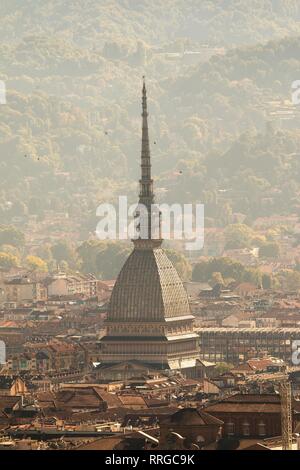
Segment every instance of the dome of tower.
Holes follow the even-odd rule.
[[[125,263],[118,277],[111,296],[108,312],[108,321],[119,321],[123,322],[130,321],[143,322],[162,321],[166,318],[190,315],[190,311],[187,294],[178,274],[172,263],[168,258],[163,249],[159,248],[139,249],[135,248]]]

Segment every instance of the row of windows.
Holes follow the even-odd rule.
[[[162,354],[166,353],[166,346],[156,345],[151,345],[144,343],[140,345],[127,344],[117,344],[111,345],[103,344],[102,347],[103,352],[107,353],[116,354],[143,354],[147,353],[154,354]]]
[[[258,346],[269,346],[273,345],[277,347],[279,346],[287,346],[291,344],[290,339],[267,339],[269,340],[261,339],[262,340],[251,338],[253,339],[236,339],[234,338],[230,339],[200,338],[199,343],[205,347],[210,347],[212,346],[224,349],[223,348],[243,345],[244,346],[249,346],[253,347]]]
[[[225,426],[226,432],[228,436],[234,436],[236,432],[236,427],[234,422],[230,421],[225,424]],[[245,438],[246,437],[251,435],[251,427],[249,422],[245,420],[242,424],[242,434]],[[257,432],[260,437],[262,437],[266,435],[266,425],[264,421],[260,421],[257,425]],[[256,432],[252,432],[253,435]]]
[[[127,354],[143,354],[147,353],[154,354],[166,354],[167,352],[172,353],[181,353],[190,351],[194,351],[196,348],[196,341],[187,341],[185,342],[180,342],[173,344],[169,345],[165,344],[164,345],[158,344],[148,344],[147,342],[140,344],[110,344],[104,343],[102,346],[102,351],[106,353]]]

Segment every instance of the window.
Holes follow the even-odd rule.
[[[261,436],[265,436],[266,434],[266,424],[262,421],[261,420],[258,424],[258,435]]]
[[[250,425],[248,421],[244,421],[242,425],[242,432],[243,436],[249,436],[250,434]]]
[[[205,444],[205,440],[203,436],[202,435],[198,435],[196,439],[197,445],[200,447],[198,448],[202,448]]]
[[[235,432],[235,424],[231,421],[226,423],[226,427],[227,435],[229,436],[233,436]]]

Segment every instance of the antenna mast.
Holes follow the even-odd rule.
[[[291,383],[289,382],[288,377],[285,369],[285,377],[280,385],[281,409],[281,418],[282,440],[282,450],[292,450],[292,410],[291,387]]]

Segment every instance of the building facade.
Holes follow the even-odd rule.
[[[224,422],[222,433],[223,437],[252,438],[264,438],[277,436],[281,436],[281,404],[279,395],[271,394],[236,394],[222,400],[217,403],[206,406],[205,411],[211,415],[219,419]],[[297,402],[293,402],[293,428],[295,427],[296,417],[298,414],[298,407]]]
[[[221,362],[223,361],[235,364],[253,358],[260,354],[273,356],[282,359],[288,363],[292,363],[293,353],[293,341],[299,340],[299,328],[235,328],[198,328],[200,351],[200,357],[205,360],[216,362]]]
[[[13,302],[18,305],[23,303],[35,301],[42,301],[47,299],[47,290],[43,284],[43,283],[35,281],[25,277],[5,281],[4,286],[4,296],[6,302]]]

